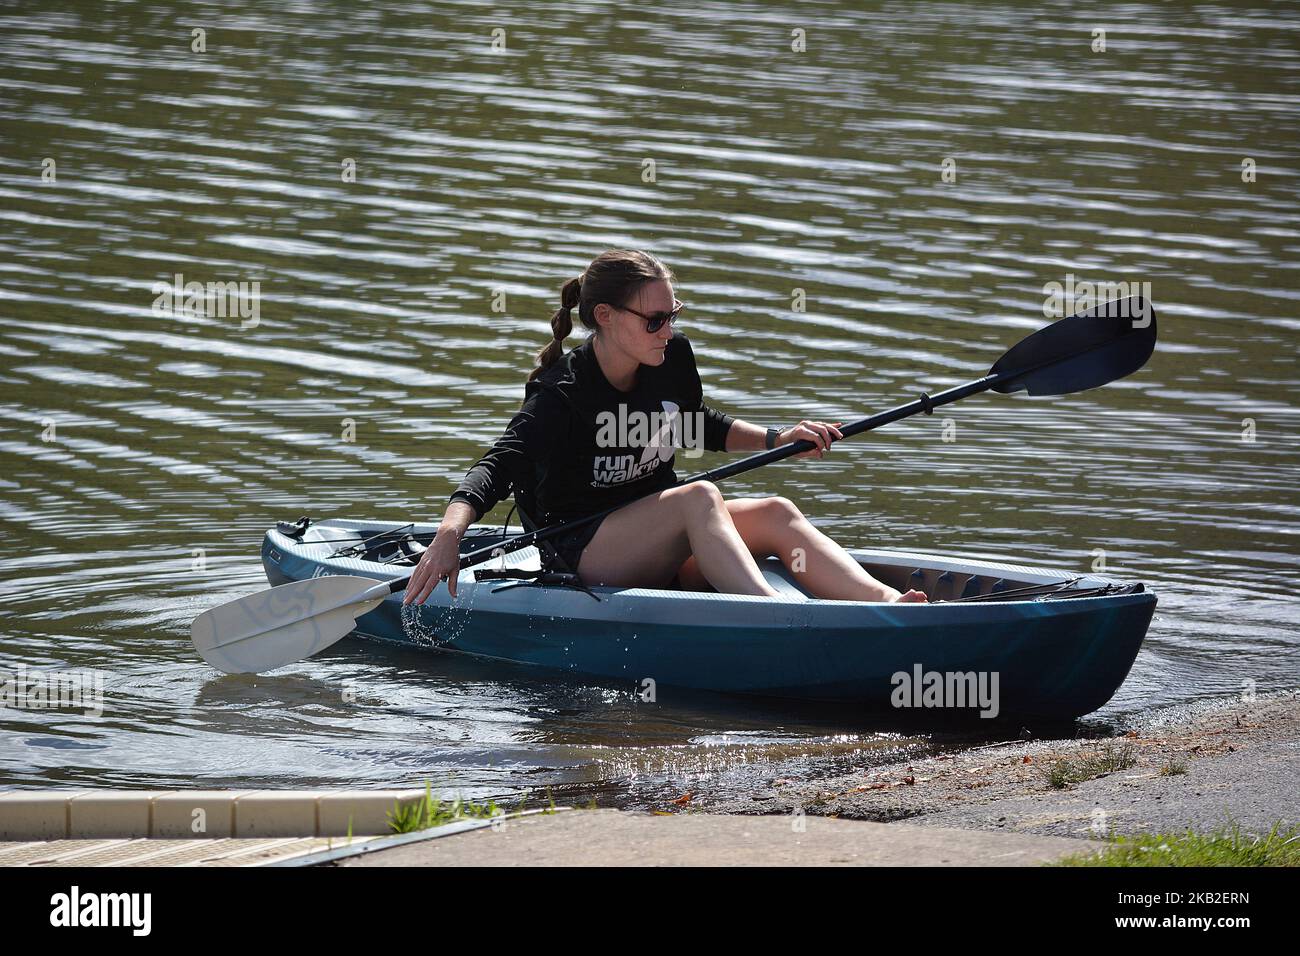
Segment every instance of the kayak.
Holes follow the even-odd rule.
[[[355,634],[363,638],[534,666],[632,689],[650,701],[671,687],[792,700],[830,702],[913,717],[1074,719],[1106,705],[1128,675],[1151,621],[1157,598],[1141,584],[1014,564],[884,549],[846,549],[871,575],[897,589],[923,589],[931,604],[895,604],[815,599],[776,557],[759,562],[777,597],[647,588],[592,587],[527,578],[542,567],[537,547],[525,547],[459,573],[456,599],[441,584],[423,605],[402,607],[402,592],[389,597],[357,619]],[[407,576],[435,536],[436,525],[334,519],[273,527],[265,535],[261,559],[272,586],[334,574],[386,581]],[[460,543],[463,555],[522,533],[523,529],[473,525]],[[478,581],[476,571],[499,575]]]

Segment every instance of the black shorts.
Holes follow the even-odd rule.
[[[604,519],[603,517],[591,521],[564,534],[543,543],[543,552],[547,551],[545,545],[550,545],[568,567],[555,565],[557,570],[577,572],[582,552],[597,532]]]

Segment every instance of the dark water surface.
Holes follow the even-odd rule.
[[[415,2],[174,5],[154,2],[7,7],[0,20],[0,668],[101,668],[105,713],[0,709],[0,785],[446,785],[485,795],[553,785],[635,805],[701,787],[729,793],[780,776],[816,774],[967,741],[874,727],[854,718],[704,699],[642,705],[622,691],[347,641],[319,657],[258,678],[219,676],[192,653],[187,626],[199,611],[265,586],[257,551],[266,527],[299,514],[429,520],[516,407],[563,282],[607,246],[650,247],[675,268],[709,403],[754,422],[846,421],[982,374],[1004,349],[1043,322],[1044,284],[1077,279],[1148,282],[1162,322],[1159,351],[1141,374],[1104,390],[1054,399],[983,396],[842,444],[825,462],[785,462],[728,482],[729,494],[786,494],[842,543],[960,552],[1086,570],[1100,548],[1111,573],[1148,582],[1162,602],[1135,671],[1094,725],[1193,699],[1294,686],[1300,676],[1300,423],[1297,419],[1300,276],[1300,15],[1282,5],[1076,4],[722,3],[501,5]],[[260,283],[259,320],[155,312],[155,284],[185,280]]]

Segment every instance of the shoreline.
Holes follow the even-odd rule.
[[[1116,736],[1008,742],[890,764],[813,781],[779,778],[745,797],[711,801],[707,796],[691,801],[691,811],[741,815],[805,814],[859,820],[1088,839],[1124,833],[1218,829],[1236,824],[1253,833],[1267,833],[1274,823],[1294,824],[1300,821],[1300,691],[1283,691],[1246,701],[1235,699],[1183,705],[1133,721]],[[1053,787],[1049,777],[1069,777],[1063,770],[1079,770],[1088,778]]]
[[[158,865],[245,866],[535,865],[1041,865],[1101,850],[1104,837],[1239,828],[1257,836],[1300,820],[1300,690],[1249,700],[1220,700],[1176,707],[1132,722],[1112,737],[1001,742],[807,781],[779,777],[744,798],[674,802],[669,812],[594,809],[447,820],[399,837],[389,832],[388,811],[396,803],[411,805],[423,799],[422,791],[195,791],[162,793],[61,790],[0,794],[0,820],[10,842],[0,842],[0,866]],[[209,812],[209,830],[200,837],[190,825],[199,808]]]

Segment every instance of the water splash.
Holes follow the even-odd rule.
[[[444,647],[454,642],[463,634],[470,621],[477,593],[481,585],[470,580],[458,581],[457,596],[445,604],[404,604],[401,608],[401,621],[404,633],[414,644],[425,647]]]

